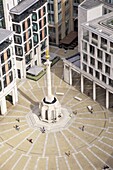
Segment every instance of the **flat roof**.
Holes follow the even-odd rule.
[[[113,20],[113,12],[109,13],[98,18],[88,22],[81,24],[82,25],[88,29],[93,30],[91,31],[96,33],[97,31],[97,34],[101,34],[103,36],[109,38],[112,42],[113,40],[113,28],[109,26],[108,21]]]
[[[12,31],[1,28],[0,29],[0,44],[6,40],[8,37],[9,39],[9,36],[14,32]]]
[[[97,0],[86,0],[82,2],[80,6],[86,9],[90,9],[95,7],[101,4],[101,2]]]
[[[77,39],[78,33],[74,31],[71,31],[68,35],[61,40],[60,43],[63,44],[69,45],[76,37]]]
[[[39,1],[36,0],[24,0],[10,10],[10,14],[11,13],[19,15],[29,8],[37,2]]]

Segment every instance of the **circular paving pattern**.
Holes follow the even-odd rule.
[[[91,169],[100,170],[105,166],[110,168],[108,169],[113,169],[113,113],[103,108],[96,102],[95,102],[89,97],[84,94],[82,94],[74,87],[68,85],[62,80],[63,76],[63,70],[62,63],[60,60],[56,65],[52,67],[52,90],[55,95],[57,92],[65,94],[63,95],[56,95],[62,106],[73,113],[70,117],[68,121],[61,127],[62,121],[55,125],[55,130],[49,129],[47,124],[39,124],[32,119],[32,123],[35,126],[30,126],[27,119],[29,113],[34,111],[34,109],[44,97],[46,94],[46,78],[45,76],[36,82],[29,80],[22,81],[18,86],[19,100],[16,106],[12,106],[5,117],[0,116],[0,143],[1,141],[0,150],[0,169],[3,170],[93,170]],[[93,114],[90,113],[87,108],[88,104],[92,106],[94,110]],[[45,133],[42,133],[41,128],[44,126],[46,130]],[[75,95],[83,100],[79,101],[74,98]],[[20,129],[16,128],[16,125],[18,125]]]

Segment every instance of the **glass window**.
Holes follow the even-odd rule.
[[[87,62],[87,54],[83,53],[83,61]]]
[[[95,54],[95,50],[94,46],[90,45],[90,54],[94,55]]]
[[[15,35],[14,36],[14,42],[17,44],[22,44],[22,40],[21,36]]]
[[[33,39],[34,44],[36,45],[38,42],[38,35],[36,34],[34,34]]]
[[[89,69],[89,74],[93,75],[93,70],[90,66]]]
[[[90,64],[94,66],[95,66],[95,59],[91,57],[90,58]]]
[[[2,53],[0,57],[1,57],[1,62],[3,65],[4,61],[4,55]]]
[[[3,65],[2,68],[2,73],[3,75],[6,74],[5,65]]]
[[[98,61],[98,69],[101,70],[102,70],[102,63]]]
[[[33,21],[37,21],[37,14],[35,13],[32,14],[32,19]]]
[[[21,33],[21,29],[20,25],[13,24],[13,31],[15,31],[17,33]]]
[[[86,66],[83,62],[83,69],[86,73],[87,71],[87,64]]]
[[[38,27],[37,23],[33,23],[33,31],[37,31],[36,32],[38,31]]]
[[[15,51],[16,55],[21,56],[23,55],[23,50],[21,46],[16,46],[15,44]]]
[[[30,27],[30,18],[28,18],[27,21],[28,27]]]
[[[103,55],[103,52],[101,50],[97,49],[97,57],[100,59],[102,59]]]
[[[106,65],[105,66],[105,73],[110,74],[110,67]]]
[[[13,81],[13,77],[12,70],[9,74],[9,77],[11,83]]]
[[[105,53],[105,60],[107,63],[111,63],[111,56],[109,54]]]
[[[12,65],[11,60],[8,61],[8,65],[9,71],[11,69]]]
[[[7,55],[9,59],[11,55],[10,49],[7,49]]]
[[[109,84],[112,88],[113,86],[113,80],[111,79],[109,79]]]
[[[102,80],[105,84],[106,82],[106,76],[104,75],[102,75]]]
[[[96,78],[99,79],[100,79],[100,74],[97,70],[95,73]]]

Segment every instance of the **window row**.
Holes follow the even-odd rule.
[[[2,64],[11,57],[11,52],[9,48],[8,48],[6,52],[1,54],[0,56],[1,60],[1,64]]]

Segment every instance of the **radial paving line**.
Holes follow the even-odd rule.
[[[28,82],[28,83],[31,88],[32,90],[33,88],[29,81]]]
[[[16,121],[12,122],[8,122],[0,123],[0,126],[6,125],[15,124],[18,122]],[[21,122],[26,122],[26,120],[21,120]]]
[[[30,111],[31,109],[28,107],[18,103],[17,106],[17,107],[20,106],[23,108],[24,108]]]
[[[34,170],[37,170],[38,164],[40,158],[38,158],[36,162],[36,164]]]
[[[58,158],[56,155],[56,166],[57,170],[59,170]]]
[[[29,90],[35,99],[35,100],[39,102],[38,97],[37,99],[34,93],[33,93],[31,89],[29,89]]]
[[[72,155],[75,160],[80,168],[80,170],[84,170],[77,159],[74,153]]]
[[[93,144],[92,146],[96,147],[97,148],[103,152],[110,157],[113,158],[113,156],[108,153],[107,152],[103,150],[99,147],[97,145]]]
[[[60,101],[61,103],[62,101],[65,97],[71,88],[71,86],[69,86],[67,91],[64,95]]]
[[[48,170],[48,163],[49,159],[50,158],[46,157],[46,170]]]
[[[70,130],[68,129],[69,132],[74,136],[84,143],[85,145],[89,146],[89,144],[87,142],[82,139],[77,135]]]
[[[29,156],[27,161],[23,169],[24,170],[28,170],[26,169],[28,164],[29,164],[29,162],[31,159],[31,157]],[[25,156],[26,156],[26,155],[25,154]]]
[[[62,131],[60,131],[63,136],[68,143],[71,147],[75,153],[77,152],[73,145],[72,145],[68,139]]]
[[[1,157],[6,153],[9,151],[11,151],[11,149],[9,147],[8,149],[1,153],[0,156]]]
[[[20,141],[18,145],[15,145],[17,146],[12,149],[12,150],[16,150],[25,140],[26,142],[26,139],[30,137],[35,131],[35,130],[27,136],[25,137],[26,138],[21,141],[21,143]]]
[[[3,134],[11,131],[15,129],[12,127],[12,128],[4,131],[0,133],[1,136]],[[28,125],[27,122],[26,124],[21,126],[22,127]]]
[[[16,161],[11,170],[15,170],[14,169],[18,163],[21,159],[23,155],[22,153],[17,161]]]
[[[42,157],[46,157],[45,156],[46,147],[48,138],[48,133],[46,133],[46,136],[44,145]]]
[[[14,155],[16,152],[13,152],[11,156],[10,154],[10,157],[7,159],[6,160],[0,167],[2,168]],[[11,149],[11,151],[12,151],[12,150]]]
[[[61,155],[60,148],[58,142],[57,137],[55,132],[54,135],[54,136],[56,143],[59,155],[60,157]]]
[[[29,91],[32,95],[33,97],[36,101],[34,102],[38,101],[38,100],[30,88]]]
[[[41,132],[40,132],[35,140],[32,144],[30,148],[26,154],[26,155],[30,154],[30,153],[38,139],[41,134]]]
[[[99,141],[99,142],[113,149],[113,147],[110,145],[100,140]]]
[[[81,150],[80,152],[87,161],[94,169],[94,170],[98,170],[97,169],[91,162],[84,154]]]
[[[89,152],[90,152],[97,158],[102,162],[103,162],[104,165],[107,165],[112,169],[110,166],[99,157],[98,157],[97,153],[96,155],[93,151],[92,152],[90,148],[88,148]]]
[[[96,126],[95,125],[87,124],[85,122],[85,126],[86,126],[99,129],[106,130],[108,128]],[[77,124],[83,125],[83,123],[79,122],[76,121],[76,125]],[[72,124],[71,126],[73,126]],[[77,119],[76,118],[76,120],[77,120]]]
[[[25,98],[25,97],[20,94],[22,93],[17,92],[19,93],[19,97],[26,101],[27,103],[31,104],[31,102]]]
[[[97,139],[101,139],[99,137],[94,135],[95,134],[90,133],[85,130],[84,129],[84,133],[85,133],[96,138]],[[70,126],[78,130],[78,128],[72,125]]]
[[[5,143],[14,138],[25,132],[29,130],[31,128],[28,128],[24,130],[25,131],[19,132],[19,133],[15,135],[10,138],[8,138],[8,139],[3,141],[2,144]]]
[[[71,170],[67,159],[65,155],[64,157],[68,170]]]

